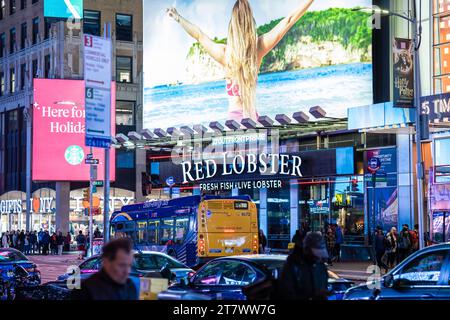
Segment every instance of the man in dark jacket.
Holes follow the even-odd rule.
[[[129,276],[133,260],[132,242],[126,238],[120,238],[107,243],[102,250],[102,267],[100,271],[81,282],[81,289],[74,289],[72,292],[72,300],[138,300],[139,296],[138,290],[132,281]]]
[[[385,271],[385,273],[387,273],[389,268],[388,267],[382,260],[384,255],[386,251],[385,240],[385,236],[381,227],[379,225],[376,229],[375,234],[375,248],[376,260],[377,266],[381,269],[382,267]]]
[[[327,268],[324,262],[328,257],[327,250],[322,236],[318,233],[310,232],[305,237],[302,248],[296,245],[292,254],[290,254],[284,267],[278,282],[277,291],[277,297],[283,300],[326,300],[329,294],[328,287],[328,275]]]

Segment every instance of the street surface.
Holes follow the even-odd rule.
[[[28,257],[36,264],[41,272],[42,279],[42,283],[56,280],[57,277],[67,272],[67,267],[75,265],[79,265],[82,261],[77,259],[78,255],[75,253],[71,253],[61,255],[63,256],[51,255],[44,256],[40,255],[32,255]],[[342,262],[340,263],[334,263],[329,269],[335,272],[340,276],[349,280],[353,280],[357,283],[365,282],[371,274],[366,271],[371,264],[370,262]]]
[[[55,281],[59,275],[66,273],[68,266],[77,265],[81,264],[81,260],[78,260],[78,253],[71,253],[69,254],[63,254],[62,256],[54,255],[49,255],[45,256],[41,255],[31,255],[27,257],[34,262],[37,266],[41,273],[42,283],[45,283],[51,281]]]

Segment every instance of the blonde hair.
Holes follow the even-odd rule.
[[[256,108],[255,104],[256,98],[256,89],[258,74],[257,38],[258,40],[256,23],[248,0],[237,0],[233,8],[231,19],[229,25],[227,45],[227,59],[226,70],[227,76],[238,84],[240,92],[240,96],[243,106],[243,114],[244,118],[249,118],[256,119]]]

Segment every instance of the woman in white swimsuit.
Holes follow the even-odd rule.
[[[179,23],[189,35],[199,42],[210,56],[224,67],[227,81],[226,89],[229,97],[229,118],[240,122],[243,118],[258,119],[258,114],[256,108],[256,90],[258,75],[262,60],[283,38],[286,34],[305,13],[315,0],[305,0],[289,15],[280,21],[270,32],[258,36],[256,24],[251,7],[248,0],[237,0],[233,8],[228,30],[227,44],[218,44],[206,35],[196,26],[181,16],[174,7],[167,9],[169,16]]]

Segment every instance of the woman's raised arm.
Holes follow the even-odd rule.
[[[275,47],[283,38],[286,34],[305,13],[315,0],[306,0],[293,12],[288,16],[281,20],[272,30],[267,33],[260,36],[258,40],[258,53],[260,60]]]
[[[201,29],[184,18],[178,13],[176,9],[172,7],[167,10],[168,15],[178,22],[189,35],[199,42],[212,58],[221,64],[225,66],[225,52],[226,46],[223,44],[219,44],[215,42],[200,30]]]

